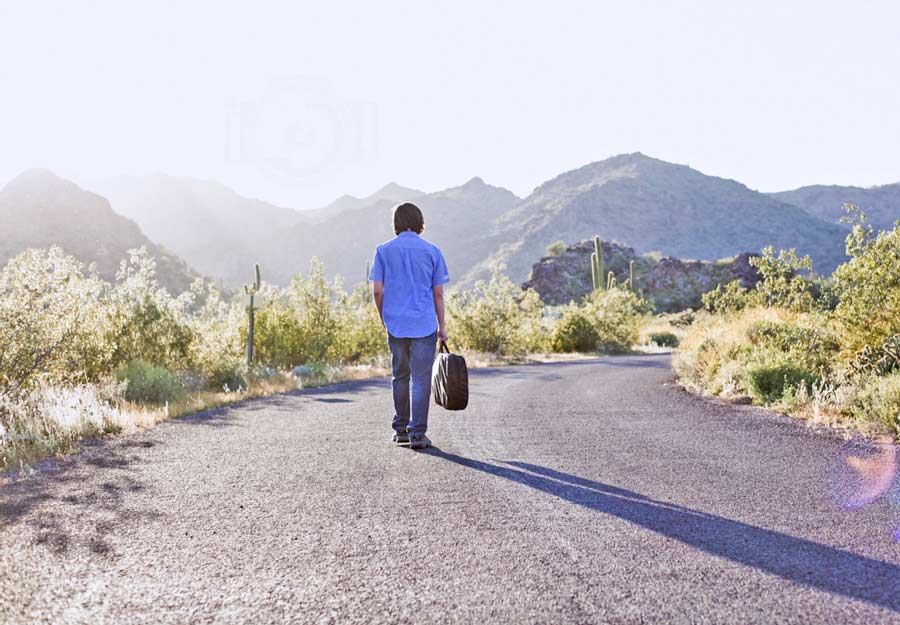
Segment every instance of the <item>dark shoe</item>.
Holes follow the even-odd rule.
[[[410,449],[424,449],[431,446],[431,442],[426,435],[414,435],[409,438],[410,445]]]
[[[407,431],[406,430],[398,432],[396,430],[392,438],[392,442],[399,444],[409,443],[410,439]]]

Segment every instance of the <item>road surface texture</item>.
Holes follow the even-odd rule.
[[[389,444],[390,393],[387,380],[355,382],[254,401],[170,422],[133,436],[100,442],[32,479],[0,486],[0,621],[4,623],[155,623],[459,623],[463,624],[736,623],[900,623],[900,545],[891,538],[898,516],[885,500],[849,513],[833,503],[834,468],[847,444],[834,436],[750,407],[730,406],[693,397],[675,386],[666,355],[618,357],[472,371],[470,408],[458,414],[433,407],[430,433],[436,447],[422,453]]]

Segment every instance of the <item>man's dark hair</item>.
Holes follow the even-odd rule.
[[[416,205],[407,202],[398,205],[394,208],[393,215],[393,225],[395,234],[399,235],[402,231],[411,231],[420,234],[424,229],[424,219],[421,211]]]

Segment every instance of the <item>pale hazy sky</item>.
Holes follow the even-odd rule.
[[[462,183],[474,175],[523,195],[560,172],[618,153],[638,151],[771,191],[815,183],[874,185],[900,181],[900,1],[690,1],[405,2],[169,2],[0,0],[0,185],[27,167],[44,166],[81,181],[123,173],[161,172],[218,179],[242,193],[298,208],[319,206],[345,192],[364,196],[390,180],[431,191]]]

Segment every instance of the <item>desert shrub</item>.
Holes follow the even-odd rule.
[[[652,310],[648,302],[629,290],[614,288],[615,289],[594,292],[585,299],[584,308],[598,335],[598,350],[609,353],[617,353],[627,351],[638,342],[641,322],[645,315],[649,314]]]
[[[582,308],[572,307],[564,312],[562,319],[557,324],[552,336],[551,347],[554,352],[588,352],[596,350],[600,338],[592,320]]]
[[[835,282],[831,276],[826,277],[818,276],[814,276],[810,281],[810,293],[814,300],[816,309],[821,312],[829,313],[835,310],[840,301],[839,291]]]
[[[348,337],[342,332],[346,329],[342,315],[347,305],[347,297],[339,280],[329,281],[321,264],[314,258],[308,276],[298,275],[294,277],[289,287],[284,290],[264,284],[257,296],[262,303],[255,315],[255,336],[256,362],[284,369],[309,362],[340,361]],[[242,341],[246,342],[246,329],[242,329]]]
[[[546,330],[542,322],[543,306],[537,293],[531,289],[524,291],[496,268],[488,281],[480,280],[470,289],[452,292],[446,302],[450,337],[461,347],[483,352],[502,354],[514,354],[526,352],[531,346],[546,343]]]
[[[796,387],[798,376],[809,384],[831,378],[833,365],[839,349],[833,332],[823,327],[824,319],[816,314],[805,314],[770,308],[753,308],[728,316],[710,316],[697,323],[681,342],[681,350],[673,361],[676,373],[683,384],[693,390],[730,397],[752,396],[762,403],[782,400],[785,388]],[[785,387],[784,375],[789,376]]]
[[[546,252],[547,256],[551,257],[555,257],[562,256],[565,252],[567,247],[565,243],[561,240],[553,243],[546,248]]]
[[[804,276],[812,271],[812,262],[809,256],[798,257],[794,249],[779,251],[776,257],[773,246],[768,246],[762,250],[762,255],[750,258],[749,263],[759,271],[760,279],[756,286],[756,303],[767,306],[797,311],[810,311],[815,309],[815,301],[812,294],[811,282]]]
[[[256,361],[284,369],[304,362],[304,348],[302,344],[302,334],[297,316],[292,308],[288,303],[283,290],[264,283],[257,297],[261,303],[255,312],[254,344]],[[247,338],[246,321],[241,330],[241,342],[246,344]]]
[[[876,375],[886,375],[900,369],[900,335],[893,335],[887,339],[878,347],[865,346],[849,364],[850,370],[855,373],[870,373]]]
[[[861,217],[848,236],[846,250],[851,259],[837,268],[834,274],[835,284],[840,300],[835,309],[835,317],[844,329],[847,352],[852,354],[867,345],[875,347],[892,335],[900,334],[900,227],[874,235],[871,228],[865,226],[865,219]]]
[[[242,337],[242,332],[247,322],[247,314],[243,306],[237,301],[225,302],[220,291],[211,285],[199,283],[192,286],[192,291],[196,298],[204,302],[188,317],[192,339],[188,352],[188,367],[203,378],[206,386],[216,389],[222,389],[226,384],[229,388],[246,387],[245,370],[245,343]],[[198,388],[204,384],[197,384]]]
[[[152,364],[144,360],[134,360],[120,367],[115,372],[116,379],[121,382],[127,381],[127,385],[124,395],[127,400],[137,402],[159,404],[175,399],[183,390],[175,374],[164,367]]]
[[[339,315],[339,329],[336,346],[332,351],[343,362],[357,362],[370,361],[380,356],[385,356],[388,352],[385,329],[374,305],[370,289],[367,284],[361,283],[356,286],[348,298],[343,299]]]
[[[714,289],[704,294],[702,300],[704,308],[713,314],[729,314],[741,311],[754,303],[757,296],[756,292],[742,287],[740,280],[734,280],[724,285],[720,284]]]
[[[114,346],[103,333],[108,321],[108,310],[104,300],[108,287],[93,273],[85,275],[83,265],[73,257],[65,255],[60,248],[55,247],[45,251],[29,250],[12,259],[0,272],[0,388],[25,388],[39,376],[50,382],[71,382],[76,380],[95,379],[108,370]]]
[[[106,339],[113,345],[112,364],[116,366],[140,359],[173,369],[185,368],[189,362],[190,347],[194,338],[191,331],[189,307],[193,302],[193,295],[188,292],[176,298],[160,287],[157,281],[155,260],[143,249],[130,251],[128,259],[123,261],[116,279],[116,285],[111,294],[109,324]]]
[[[788,322],[761,320],[750,325],[746,332],[747,337],[752,345],[764,350],[773,350],[780,353],[791,355],[795,361],[800,362],[805,366],[823,374],[832,366],[839,350],[839,346],[833,333],[825,329],[823,325],[803,325],[794,320]]]
[[[679,339],[674,333],[665,331],[666,332],[654,332],[649,335],[649,341],[654,344],[660,347],[669,347],[674,348],[679,346]]]
[[[839,266],[831,280],[809,275],[811,265],[791,252],[781,252],[777,257],[769,247],[761,258],[753,261],[763,276],[748,306],[734,288],[730,299],[727,287],[707,296],[707,307],[717,314],[694,326],[682,343],[682,350],[673,362],[680,381],[693,390],[722,395],[748,393],[759,403],[771,405],[817,419],[844,415],[866,430],[872,427],[900,434],[900,228],[876,235],[859,214],[845,243],[850,260]]]
[[[345,294],[339,280],[329,282],[325,274],[323,265],[317,260],[313,258],[308,276],[299,275],[294,277],[287,291],[288,303],[296,317],[296,328],[299,333],[301,350],[300,357],[295,364],[311,361],[322,361],[338,359],[337,346],[341,326],[339,310],[344,303]]]
[[[675,327],[684,328],[691,326],[695,322],[697,315],[693,309],[689,308],[676,313],[670,313],[661,317],[664,319],[670,324]]]
[[[748,389],[755,400],[762,404],[772,404],[781,400],[785,395],[786,390],[802,387],[809,389],[818,379],[815,373],[791,363],[781,362],[776,361],[768,361],[762,364],[752,365],[747,369]]]
[[[847,400],[844,406],[844,413],[871,423],[881,428],[887,428],[896,435],[900,432],[900,372],[895,372],[885,376],[879,376],[871,375],[858,377],[850,387]]]

